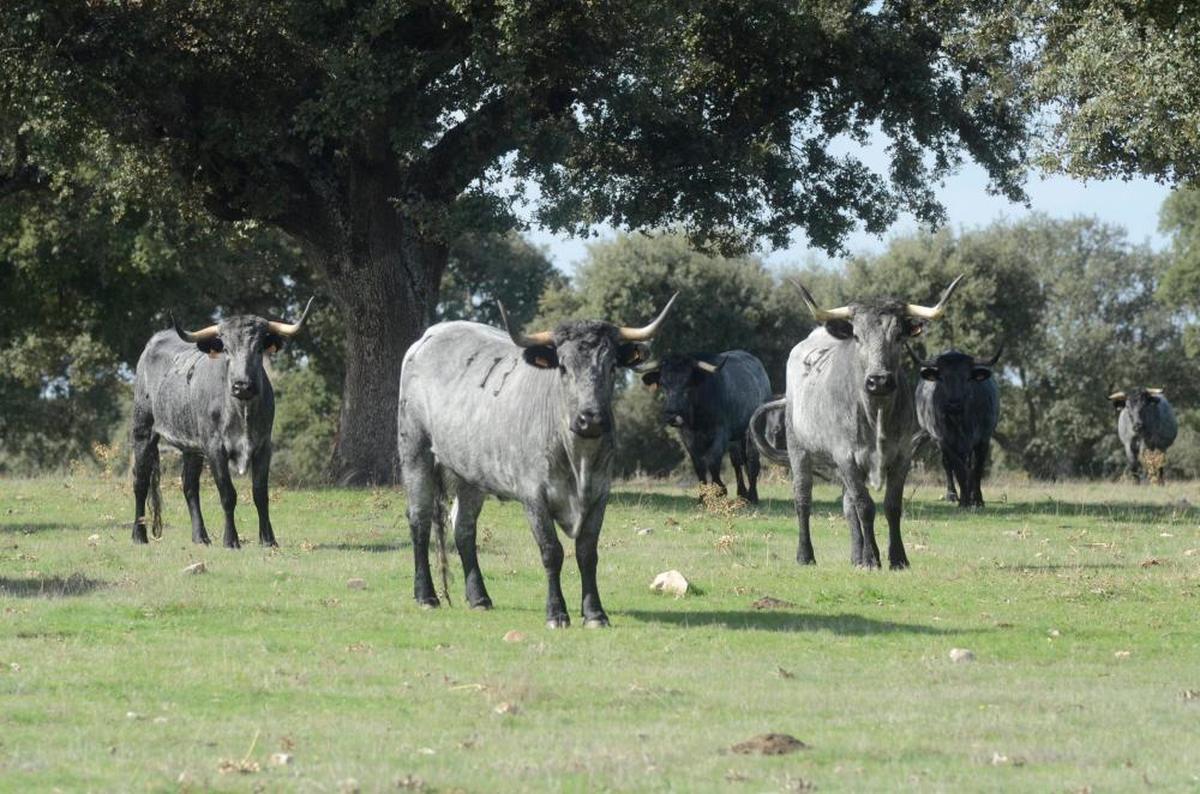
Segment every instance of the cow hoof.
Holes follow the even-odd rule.
[[[201,536],[199,537],[193,537],[192,542],[197,545],[211,545],[211,539],[207,536]]]
[[[240,550],[241,546],[240,541],[236,540],[226,540],[223,542],[223,546],[228,549],[235,550]]]
[[[955,503],[959,502],[957,495],[951,492],[947,492],[940,500]]]
[[[471,602],[470,607],[471,609],[485,611],[493,609],[493,604],[489,597],[478,601]]]
[[[611,626],[609,620],[606,615],[585,619],[584,627],[589,629],[604,628]]]
[[[800,565],[815,565],[816,563],[815,556],[811,554],[806,555],[797,555],[797,563]]]
[[[422,610],[430,610],[440,608],[440,601],[435,597],[430,598],[420,598],[416,599],[419,606]]]
[[[882,568],[879,560],[864,560],[859,562],[855,563],[855,567],[865,570],[878,570]]]
[[[570,627],[570,620],[568,616],[564,615],[547,619],[546,626],[549,629],[564,629]]]
[[[890,570],[904,570],[910,567],[909,561],[905,558],[900,559],[895,559],[890,561]]]

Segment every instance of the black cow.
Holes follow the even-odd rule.
[[[749,421],[755,411],[770,395],[769,379],[760,360],[743,350],[733,350],[717,355],[701,353],[667,355],[659,362],[641,369],[643,382],[653,388],[660,388],[664,395],[663,421],[678,430],[701,484],[710,480],[725,494],[727,490],[720,477],[723,458],[728,449],[737,481],[737,495],[753,503],[758,503],[757,480],[760,468],[758,451],[747,441],[746,432]]]
[[[1129,471],[1136,483],[1139,479],[1140,467],[1139,456],[1144,451],[1164,453],[1173,444],[1178,432],[1178,425],[1172,408],[1161,388],[1143,388],[1115,392],[1108,397],[1118,412],[1118,434],[1126,453]],[[1158,484],[1163,484],[1165,480],[1165,466],[1160,463],[1155,473]]]
[[[264,546],[277,546],[269,517],[268,486],[275,396],[263,365],[263,354],[277,351],[302,328],[312,303],[311,298],[298,322],[292,325],[249,315],[234,316],[196,332],[186,332],[175,323],[174,330],[157,332],[148,342],[136,367],[132,428],[135,511],[133,541],[147,543],[146,497],[150,496],[154,537],[161,536],[161,498],[159,490],[159,439],[183,452],[182,488],[190,512],[193,543],[210,543],[199,504],[199,476],[205,460],[209,462],[225,515],[223,544],[231,549],[241,547],[233,519],[237,498],[230,471],[230,463],[242,474],[251,467],[253,496],[259,519],[259,540]]]
[[[989,359],[980,359],[955,350],[947,350],[932,360],[923,362],[913,356],[921,378],[916,391],[917,417],[921,435],[933,438],[940,450],[947,483],[946,500],[958,502],[960,508],[985,506],[981,491],[981,481],[990,449],[990,442],[998,422],[999,408],[999,390],[991,372],[1001,356],[1002,347]]]

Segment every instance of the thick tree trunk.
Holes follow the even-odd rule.
[[[333,296],[342,316],[345,334],[345,376],[339,425],[331,461],[331,474],[335,482],[348,485],[387,484],[399,481],[396,440],[399,377],[404,353],[431,322],[447,257],[446,243],[423,238],[411,220],[398,212],[392,203],[399,186],[375,173],[359,171],[350,190],[349,211],[331,218],[320,235],[308,234],[306,239],[328,278]]]

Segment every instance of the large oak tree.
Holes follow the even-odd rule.
[[[729,249],[760,239],[782,244],[795,230],[832,251],[856,223],[880,232],[903,210],[934,223],[943,216],[931,189],[966,156],[984,165],[996,191],[1019,197],[1027,107],[1015,98],[1022,67],[1007,4],[941,0],[812,0],[796,2],[688,0],[489,2],[466,0],[311,0],[108,2],[101,0],[9,0],[0,6],[0,189],[6,190],[64,165],[98,134],[135,148],[185,180],[217,218],[255,220],[278,227],[297,239],[326,280],[344,324],[346,373],[335,461],[343,480],[392,480],[397,385],[402,354],[431,318],[450,243],[464,230],[502,230],[516,225],[513,200],[532,195],[532,217],[550,228],[578,232],[600,222],[626,227],[675,224],[697,240]],[[889,143],[890,169],[872,173],[853,152],[877,130]]]

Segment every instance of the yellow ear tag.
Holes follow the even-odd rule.
[[[207,356],[211,359],[217,359],[221,356],[221,351],[215,351],[211,350],[207,352]]]

